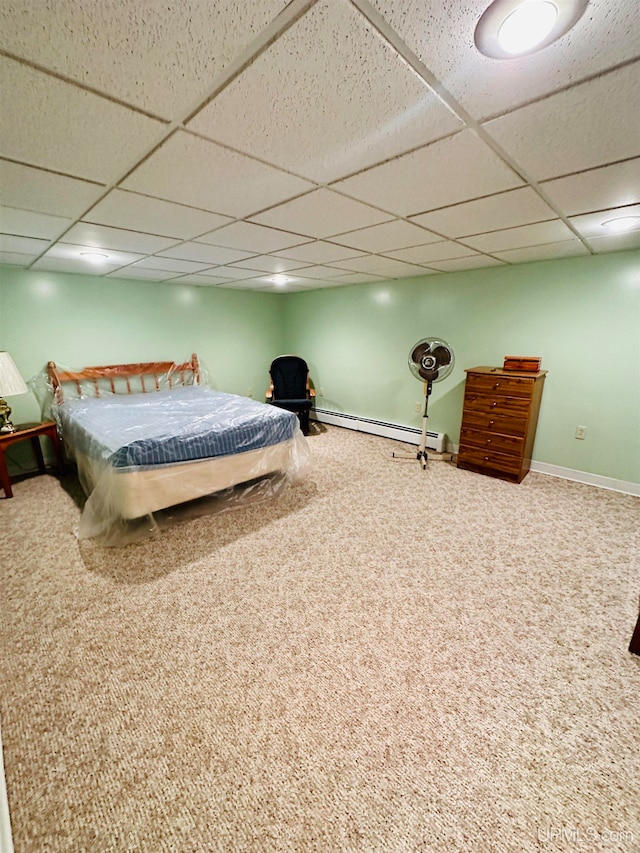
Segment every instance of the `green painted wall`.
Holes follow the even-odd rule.
[[[446,432],[452,442],[458,442],[466,367],[482,364],[501,365],[505,355],[537,355],[548,372],[533,458],[538,461],[631,482],[640,482],[640,251],[430,276],[416,279],[280,295],[17,270],[9,267],[0,268],[0,349],[9,349],[26,379],[36,374],[50,358],[68,366],[186,357],[194,350],[200,355],[216,388],[263,399],[271,358],[282,352],[297,352],[308,358],[315,387],[325,390],[318,407],[418,428],[421,422],[414,405],[421,400],[422,386],[410,373],[406,361],[412,343],[425,336],[441,336],[455,348],[456,366],[448,380],[435,384],[429,407],[431,429]],[[34,397],[12,397],[15,421],[36,419],[39,413]],[[586,441],[573,438],[577,424],[588,426]]]
[[[98,364],[174,359],[183,360],[195,351],[208,371],[213,387],[246,396],[251,388],[256,399],[263,400],[268,383],[268,364],[282,350],[282,302],[279,295],[215,288],[115,279],[108,280],[84,275],[24,271],[9,267],[0,267],[0,349],[9,351],[27,381],[43,369],[49,359],[70,367]],[[40,411],[34,395],[11,397],[14,423],[39,419]],[[19,459],[25,452],[13,454],[13,450],[24,448],[21,442],[12,448],[12,458]]]
[[[370,284],[292,294],[286,297],[284,316],[285,349],[306,356],[316,388],[324,390],[317,407],[419,428],[421,415],[415,413],[415,404],[421,399],[422,387],[406,366],[411,345],[424,336],[443,337],[455,349],[456,365],[448,380],[435,384],[429,406],[429,429],[446,432],[451,441],[458,443],[466,368],[482,364],[500,366],[505,355],[541,356],[543,367],[548,370],[534,452],[537,461],[627,481],[640,482],[640,252],[634,251],[447,274],[381,284]],[[587,425],[586,440],[574,439],[576,425]]]

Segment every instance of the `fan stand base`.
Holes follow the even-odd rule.
[[[415,455],[403,454],[392,453],[392,458],[399,459],[416,459],[421,463],[423,470],[426,470],[428,455],[425,450],[419,449]]]
[[[401,454],[394,452],[392,454],[392,458],[397,459],[405,459],[410,460],[417,459],[422,462],[422,466],[423,470],[426,470],[426,463],[429,458],[432,462],[437,461],[451,462],[454,454],[450,452],[434,452],[428,455],[425,451],[419,451],[415,454]]]

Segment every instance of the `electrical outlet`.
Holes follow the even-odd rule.
[[[580,426],[580,425],[576,427],[575,436],[576,439],[584,440],[586,437],[587,426]]]
[[[250,398],[254,397],[253,396],[253,389],[250,387],[249,387],[247,392],[247,396]]]
[[[422,410],[422,405],[420,402],[416,402],[415,405],[415,411],[416,413],[420,413]]]
[[[324,397],[324,391],[323,387],[320,387],[319,390],[319,395],[322,397]]]

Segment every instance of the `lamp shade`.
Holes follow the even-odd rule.
[[[29,393],[29,389],[23,379],[10,354],[5,351],[0,351],[0,396],[7,396],[24,394]]]

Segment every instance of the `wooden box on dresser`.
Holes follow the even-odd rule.
[[[465,394],[457,466],[461,468],[520,483],[529,470],[546,370],[533,372],[507,371],[497,367],[481,366],[466,370]]]

